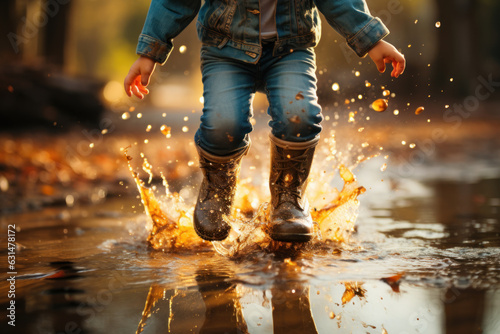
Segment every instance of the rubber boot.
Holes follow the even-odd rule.
[[[223,219],[223,215],[230,216],[242,157],[246,154],[247,148],[241,153],[229,156],[216,156],[209,153],[198,147],[198,151],[200,159],[200,166],[203,172],[203,178],[194,212],[194,228],[197,234],[203,239],[212,241],[225,239],[228,235],[230,231],[230,227]]]
[[[307,142],[290,142],[279,139],[271,135],[271,163],[270,182],[271,202],[270,223],[268,233],[273,240],[291,242],[305,242],[311,240],[314,230],[314,225],[309,210],[308,202],[304,195],[311,166],[316,146],[319,140],[319,136]]]

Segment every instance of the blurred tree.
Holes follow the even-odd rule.
[[[438,31],[438,51],[436,57],[436,70],[434,80],[439,86],[453,78],[454,84],[447,93],[459,96],[473,94],[477,83],[477,76],[482,75],[492,75],[497,78],[500,74],[500,49],[498,41],[499,27],[498,15],[500,11],[500,3],[495,0],[436,0],[439,21],[441,25]]]
[[[50,17],[47,22],[44,28],[43,44],[41,52],[43,57],[46,62],[52,65],[55,65],[60,68],[63,68],[65,61],[65,48],[70,17],[71,9],[74,2],[70,1],[60,6],[57,2],[51,2],[56,4],[58,4],[51,9],[44,10],[46,5],[42,5],[42,12]]]
[[[0,58],[4,61],[11,61],[16,58],[16,53],[8,37],[8,34],[16,31],[16,0],[4,0],[2,6],[3,8],[0,12],[0,32],[3,36],[0,40]]]
[[[478,65],[483,58],[478,43],[478,39],[479,33],[478,28],[480,19],[477,14],[479,7],[479,2],[475,0],[436,0],[438,19],[437,25],[438,29],[438,51],[436,57],[436,63],[435,80],[438,86],[441,86],[452,78],[457,83],[450,87],[451,91],[449,93],[456,95],[465,95],[469,93],[476,76],[478,75]]]
[[[33,63],[32,57],[38,58],[43,62],[62,68],[65,62],[65,47],[71,10],[73,2],[69,1],[3,0],[3,8],[0,12],[0,33],[5,37],[0,40],[0,55],[4,62],[10,62],[24,60]]]

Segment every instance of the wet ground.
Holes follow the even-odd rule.
[[[335,139],[327,126],[313,169],[309,198],[317,210],[332,203],[338,203],[328,224],[341,226],[339,235],[329,237],[323,228],[313,243],[297,246],[270,243],[265,236],[250,234],[250,240],[232,239],[245,244],[235,252],[228,243],[214,246],[193,238],[188,230],[178,246],[150,244],[151,219],[145,212],[136,186],[120,148],[128,146],[133,171],[139,172],[146,186],[154,188],[162,212],[187,228],[199,178],[191,139],[173,130],[169,140],[158,129],[138,134],[90,132],[92,140],[81,131],[56,135],[2,135],[2,253],[15,252],[15,266],[0,273],[2,282],[15,275],[15,297],[9,297],[10,284],[2,284],[0,294],[0,333],[317,333],[500,333],[500,145],[497,120],[470,119],[457,128],[425,115],[416,121],[353,123],[332,114],[327,123],[336,123]],[[259,206],[266,201],[266,133],[255,132],[253,146],[242,168],[239,228],[261,212]],[[344,183],[337,173],[342,163],[357,176],[356,187],[340,192]],[[11,225],[15,225],[15,249],[9,250],[6,237]],[[342,202],[339,198],[362,185],[367,191]],[[15,301],[15,327],[9,326],[7,317],[11,301]],[[160,170],[168,181],[170,196],[166,196]]]

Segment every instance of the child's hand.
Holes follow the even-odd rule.
[[[139,59],[137,59],[131,67],[127,76],[124,81],[124,86],[126,94],[130,97],[133,94],[139,98],[143,99],[145,95],[149,93],[149,90],[145,87],[149,84],[150,78],[155,69],[156,65],[155,61],[142,55]]]
[[[396,78],[404,72],[405,66],[405,59],[403,55],[391,44],[382,40],[381,39],[368,53],[368,54],[375,64],[381,73],[385,72],[386,67],[385,63],[392,63],[393,69],[391,73],[391,76]]]

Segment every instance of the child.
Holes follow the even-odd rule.
[[[194,137],[204,175],[194,213],[194,228],[200,237],[207,240],[224,240],[228,235],[231,227],[223,220],[223,215],[230,215],[241,161],[250,144],[252,100],[256,91],[264,91],[269,101],[271,156],[270,186],[271,204],[269,234],[275,241],[302,242],[310,240],[313,234],[313,223],[304,194],[311,165],[321,129],[322,113],[317,101],[314,48],[319,41],[321,28],[318,10],[325,16],[329,24],[345,37],[349,46],[361,57],[369,55],[380,72],[385,72],[385,63],[393,63],[392,77],[397,77],[404,72],[405,58],[392,45],[382,40],[389,32],[380,19],[371,16],[364,0],[206,0],[200,9],[201,0],[152,0],[136,51],[140,57],[132,66],[125,80],[125,91],[142,99],[150,91],[146,88],[157,63],[164,64],[173,48],[173,40],[198,14],[197,31],[202,43],[201,54],[201,68],[204,87],[204,106],[200,126]]]

